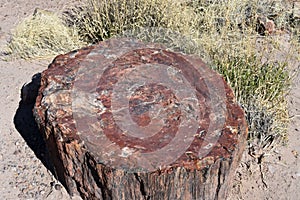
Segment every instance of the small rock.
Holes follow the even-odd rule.
[[[19,150],[15,150],[17,151],[14,151],[13,155],[17,155],[21,153],[21,151]]]
[[[274,33],[276,29],[274,21],[271,20],[264,16],[259,16],[257,19],[257,23],[256,30],[260,35],[264,35],[263,36],[267,34],[267,35],[270,34]]]
[[[298,158],[299,153],[295,150],[293,150],[291,151],[295,158]]]
[[[60,191],[62,187],[60,184],[55,184],[54,187],[56,190]]]
[[[61,190],[62,187],[59,183],[53,182],[50,183],[51,187],[52,187],[56,190]]]

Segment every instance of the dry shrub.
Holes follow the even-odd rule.
[[[272,147],[281,142],[286,142],[287,136],[287,128],[289,119],[286,96],[288,93],[291,80],[291,75],[290,71],[293,66],[289,66],[288,60],[292,58],[298,60],[297,49],[299,50],[299,37],[295,23],[291,23],[292,10],[292,6],[287,6],[287,1],[253,1],[243,0],[209,1],[200,0],[196,1],[190,1],[187,5],[193,8],[198,17],[198,33],[197,42],[199,46],[205,48],[205,50],[214,63],[213,68],[220,72],[231,86],[240,105],[244,108],[249,126],[249,146],[259,145],[261,148]],[[277,52],[285,49],[280,49],[280,42],[277,37],[264,31],[260,36],[258,33],[258,21],[259,17],[266,17],[274,22],[276,28],[277,34],[289,33],[292,37],[289,41],[292,51],[285,55],[292,55],[284,60],[278,59]],[[264,50],[258,46],[258,40],[264,40],[263,46],[269,46]]]
[[[83,40],[94,43],[111,37],[120,34],[124,31],[129,30],[133,31],[147,27],[154,27],[167,28],[173,31],[178,31],[181,33],[185,33],[189,34],[193,26],[193,22],[194,18],[192,10],[188,7],[183,5],[178,1],[168,0],[160,1],[162,0],[89,0],[65,13],[67,20],[71,25],[77,26],[79,32],[83,39]]]
[[[75,49],[83,45],[83,42],[80,41],[77,32],[71,28],[66,26],[63,21],[59,16],[52,12],[38,9],[36,9],[33,15],[26,19],[17,26],[14,31],[11,39],[8,44],[8,48],[7,53],[13,57],[16,58],[30,59],[31,58],[42,58],[54,56],[58,54],[62,54]]]

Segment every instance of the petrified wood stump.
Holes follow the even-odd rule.
[[[131,39],[112,39],[68,54],[57,56],[49,68],[42,73],[41,85],[34,109],[34,115],[47,144],[59,179],[71,194],[79,194],[85,199],[114,199],[118,200],[145,199],[161,200],[190,199],[225,199],[228,188],[245,146],[247,134],[247,126],[242,109],[236,104],[232,91],[220,75],[206,67],[199,58],[172,52],[159,45],[147,44]]]

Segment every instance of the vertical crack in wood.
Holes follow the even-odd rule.
[[[140,187],[140,191],[145,200],[149,200],[150,198],[150,196],[148,196],[145,189],[145,185],[144,182],[138,174],[139,173],[134,173],[134,175],[136,179],[139,183]]]
[[[218,170],[218,184],[217,185],[215,198],[216,200],[219,199],[219,194],[221,187],[221,183],[222,185],[221,181],[222,171],[222,162],[220,162]]]
[[[99,189],[100,187],[102,198],[104,200],[108,200],[113,198],[112,193],[112,192],[109,188],[107,182],[106,174],[103,171],[101,167],[100,168],[100,169],[97,173],[97,165],[93,159],[92,159],[90,154],[87,153],[86,156],[87,170],[89,170],[90,173],[92,177],[91,177],[97,185]],[[99,173],[103,174],[102,175],[102,177],[99,176]],[[93,162],[93,164],[90,163]]]

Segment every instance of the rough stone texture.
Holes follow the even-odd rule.
[[[147,45],[131,39],[113,39],[83,49],[58,56],[42,74],[41,85],[34,109],[34,115],[50,151],[58,177],[72,195],[79,194],[85,199],[224,199],[245,146],[247,135],[247,126],[243,111],[235,102],[232,90],[218,74],[211,70],[198,58],[171,52],[158,45]],[[134,86],[142,82],[147,84]],[[128,88],[127,93],[121,88]],[[143,131],[148,135],[140,135]],[[171,83],[176,83],[173,89]],[[190,88],[184,88],[188,84]],[[186,95],[190,95],[189,100]]]

